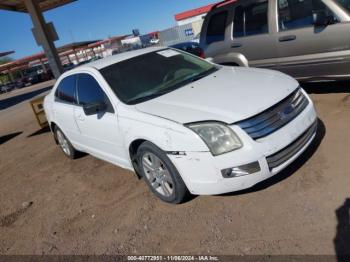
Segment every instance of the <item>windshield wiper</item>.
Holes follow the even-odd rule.
[[[202,75],[198,75],[193,77],[189,79],[190,82],[194,82],[199,80],[207,76],[208,75],[200,74]]]
[[[204,72],[202,72],[202,73],[189,78],[187,81],[192,82],[198,81],[199,80],[207,76],[216,71],[217,71],[217,68],[213,67],[215,68],[212,68]]]
[[[129,100],[128,103],[129,104],[133,105],[136,104],[149,100],[150,100],[159,96],[158,93],[153,94],[149,95],[148,95],[134,99]]]
[[[154,98],[156,98],[172,91],[173,90],[166,89],[168,90],[160,91],[162,92],[157,92],[152,94],[137,98],[133,99],[128,101],[128,104],[136,104],[153,99]]]

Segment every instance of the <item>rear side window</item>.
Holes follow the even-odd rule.
[[[58,101],[67,103],[76,104],[76,75],[72,75],[63,79],[59,84],[56,90],[55,96]]]
[[[262,34],[268,33],[268,0],[259,0],[252,4],[244,6],[237,6],[235,10],[234,20],[234,24],[233,37],[241,37]]]
[[[108,108],[107,112],[109,112],[113,113],[114,111],[112,106],[108,98],[94,77],[88,74],[80,74],[78,75],[77,96],[78,100],[78,104],[82,106],[93,103],[102,102],[106,104],[107,104]]]
[[[212,15],[208,24],[207,31],[206,39],[206,43],[209,44],[220,41],[223,41],[225,38],[225,32],[227,23],[228,11],[223,11]]]
[[[332,22],[334,23],[338,21],[338,19],[328,7],[320,0],[278,0],[279,27],[279,30],[282,31],[291,30],[306,27],[313,26],[313,13],[317,11],[324,11],[327,16],[328,17],[332,18]]]

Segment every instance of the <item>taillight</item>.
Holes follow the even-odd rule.
[[[200,53],[200,57],[204,59],[205,59],[205,54],[202,50]]]

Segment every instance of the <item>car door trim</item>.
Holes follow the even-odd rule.
[[[350,60],[350,50],[346,50],[344,51],[338,51],[323,53],[319,53],[306,55],[294,56],[278,58],[251,61],[249,62],[250,66],[268,67],[283,66],[281,67],[287,66],[291,66],[304,65],[320,63],[338,62],[346,60]]]

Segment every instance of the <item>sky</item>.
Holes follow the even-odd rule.
[[[131,34],[132,29],[139,29],[141,34],[164,29],[171,27],[175,25],[174,15],[180,12],[210,4],[218,1],[214,0],[128,0],[124,1],[120,0],[79,0],[70,4],[45,12],[44,15],[46,22],[53,22],[60,39],[54,43],[58,47],[68,43],[88,40],[103,39],[111,36]],[[16,53],[10,56],[16,59],[43,51],[42,48],[37,45],[31,32],[32,22],[28,14],[8,11],[0,10],[0,23],[1,27],[0,36],[0,52],[14,50]]]

